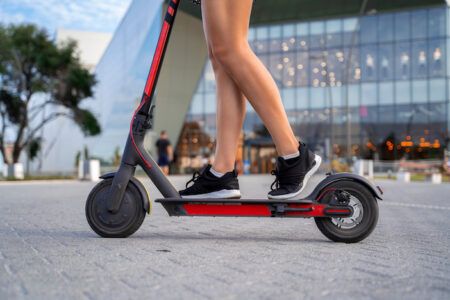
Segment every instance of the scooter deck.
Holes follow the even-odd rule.
[[[211,216],[234,217],[347,217],[352,215],[353,211],[350,206],[337,205],[331,206],[326,204],[322,204],[308,199],[292,200],[254,199],[196,199],[174,198],[155,199],[155,202],[161,203],[168,212],[170,216]]]

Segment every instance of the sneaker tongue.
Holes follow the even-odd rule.
[[[277,160],[277,164],[281,166],[285,166],[287,165],[286,161],[283,157],[279,156]]]
[[[200,170],[200,174],[208,174],[212,166],[209,164],[205,166]]]

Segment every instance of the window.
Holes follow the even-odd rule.
[[[295,25],[291,24],[287,24],[289,25],[284,25],[283,28],[282,32],[283,36],[282,41],[281,48],[283,52],[291,51],[295,49],[296,38],[295,31]]]
[[[416,80],[412,82],[412,99],[414,103],[424,103],[428,102],[427,84],[428,80]]]
[[[410,13],[408,12],[401,12],[395,14],[395,32],[396,40],[406,40],[410,38],[410,31],[411,27],[410,20]]]
[[[310,52],[309,58],[310,68],[310,85],[314,87],[320,87],[320,86],[324,87],[326,83],[326,64],[324,58],[324,53],[320,51],[313,51],[315,52]]]
[[[445,39],[432,39],[434,40],[429,40],[428,45],[429,74],[430,77],[440,77],[445,76],[445,68],[446,64],[445,59],[446,59],[445,55],[446,51],[445,46]]]
[[[419,40],[412,43],[412,77],[415,78],[423,78],[427,77],[428,71],[428,56],[427,41],[425,40]]]
[[[287,52],[289,53],[284,53],[282,56],[282,62],[283,66],[282,71],[282,83],[284,87],[292,87],[295,85],[296,65],[296,54],[293,52]]]
[[[279,87],[283,86],[282,85],[282,78],[283,68],[285,68],[285,65],[283,61],[283,55],[279,54],[271,54],[269,58],[269,69],[274,79]]]
[[[296,100],[295,89],[291,88],[286,88],[282,90],[282,97],[284,106],[286,110],[290,110],[291,111],[296,109]]]
[[[441,8],[438,8],[434,9],[430,9],[428,12],[428,33],[429,37],[442,37],[446,35],[446,22],[445,9]]]
[[[394,15],[392,14],[380,14],[378,18],[378,33],[379,41],[382,42],[390,42],[394,40]]]
[[[401,42],[403,43],[398,43],[397,42],[395,51],[396,69],[396,76],[394,76],[398,79],[406,79],[410,77],[411,62],[410,43],[408,42]]]
[[[249,29],[248,38],[249,41],[254,41],[252,40],[256,39],[256,29],[254,27],[250,27]]]
[[[323,108],[327,107],[325,101],[325,88],[321,88],[320,87],[316,88],[311,88],[311,108]]]
[[[348,89],[348,98],[349,106],[359,106],[360,92],[359,85],[351,84],[347,86],[344,86],[344,92],[347,87]],[[344,101],[344,105],[346,105],[346,104]],[[345,101],[345,97],[344,100]]]
[[[204,105],[203,100],[203,94],[195,94],[193,98],[191,104],[190,110],[190,114],[196,115],[199,114],[203,114],[203,109]]]
[[[445,80],[443,79],[432,79],[429,81],[430,87],[430,101],[434,102],[438,102],[446,100],[446,87]]]
[[[375,43],[377,40],[377,17],[375,16],[366,16],[361,18],[360,31],[360,39],[361,43]]]
[[[396,103],[401,104],[406,103],[410,103],[411,98],[410,93],[411,85],[409,81],[397,81],[396,84],[395,88],[396,90]]]
[[[337,107],[341,107],[344,105],[342,99],[342,87],[330,87],[331,91],[329,90],[326,91],[327,98],[329,98],[331,93],[331,99],[326,99],[328,100],[328,103],[333,104],[330,106],[334,108]]]
[[[361,55],[360,59],[361,59],[360,63],[361,67],[361,77],[362,81],[372,81],[376,80],[377,76],[377,69],[378,59],[377,55],[376,46],[375,45],[371,45],[369,46],[365,46],[361,47]]]
[[[425,10],[416,10],[411,13],[411,21],[412,25],[414,28],[414,30],[412,30],[412,37],[413,39],[417,39],[426,38],[427,36],[427,22],[428,24],[427,15],[427,11]]]
[[[309,72],[308,71],[309,63],[309,59],[308,52],[297,52],[297,57],[295,69],[296,69],[296,86],[307,86],[308,84],[308,76]]]
[[[296,41],[296,49],[305,50],[309,49],[309,27],[307,23],[301,23],[296,25],[296,32],[297,36]]]
[[[363,83],[361,86],[361,105],[376,105],[377,103],[377,85],[374,83]]]
[[[273,52],[278,52],[282,51],[282,29],[281,25],[278,25],[274,26],[270,26],[269,29],[269,36],[270,40],[269,45],[269,50]]]
[[[339,20],[328,20],[330,21],[326,21],[326,42],[327,48],[331,48],[341,46],[342,44],[342,34],[341,21]]]
[[[360,59],[360,50],[356,48],[353,48],[351,52],[350,68],[348,76],[348,78],[345,78],[346,76],[345,68],[347,67],[349,58],[350,56],[350,49],[346,48],[343,52],[337,52],[336,55],[340,55],[338,57],[338,61],[340,61],[343,65],[343,78],[342,82],[346,83],[347,81],[350,83],[356,83],[360,82],[361,78],[361,68],[359,63]]]
[[[393,104],[394,102],[394,83],[392,82],[381,82],[379,85],[379,103],[382,104]]]
[[[345,66],[344,61],[342,61],[343,53],[340,47],[335,49],[329,49],[327,52],[326,58],[327,68],[329,78],[328,78],[331,86],[334,86],[341,85],[337,82],[342,83],[343,79],[344,68]]]
[[[308,109],[308,88],[298,88],[296,92],[298,94],[296,95],[297,101],[297,106],[298,110],[302,111]]]
[[[325,45],[325,26],[324,22],[319,21],[310,23],[310,40],[311,48],[323,48]]]
[[[343,41],[344,45],[349,46],[351,46],[353,41],[354,46],[355,44],[356,46],[359,42],[359,31],[358,22],[357,18],[348,18],[343,20],[343,25],[342,23],[343,29]]]
[[[206,93],[204,97],[205,104],[204,111],[205,114],[214,114],[216,111],[216,100],[215,93]]]
[[[385,45],[380,45],[379,50],[379,55],[377,64],[378,66],[378,79],[381,81],[389,81],[393,79],[394,77],[394,49],[392,44],[383,44]]]

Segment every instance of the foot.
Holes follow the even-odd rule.
[[[307,148],[306,144],[301,143],[299,147],[300,156],[286,160],[281,157],[278,157],[276,170],[271,173],[277,177],[271,186],[271,190],[268,194],[268,199],[276,199],[280,200],[293,198],[301,193],[305,187],[309,179],[318,169],[321,163],[321,157],[315,154]]]
[[[179,193],[182,198],[193,199],[216,198],[225,198],[229,199],[232,198],[239,199],[241,196],[237,177],[237,173],[234,169],[232,172],[225,173],[222,177],[216,177],[210,170],[212,165],[207,165],[202,171],[194,173],[193,177],[186,185],[186,189],[179,191]],[[190,186],[188,185],[194,183]]]

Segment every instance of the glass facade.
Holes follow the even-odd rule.
[[[100,157],[110,159],[116,146],[123,149],[123,145],[127,138],[130,120],[133,112],[139,103],[151,63],[152,56],[155,49],[161,26],[162,6],[163,0],[134,0],[118,27],[111,42],[97,66],[95,72],[98,82],[95,92],[95,101],[91,102],[91,109],[98,115],[103,131],[101,136],[88,139],[86,141],[91,152]]]
[[[450,58],[450,12],[447,6],[434,7],[354,17],[251,27],[249,38],[250,45],[272,74],[279,88],[292,126],[296,134],[327,158],[331,155],[340,157],[353,156],[386,160],[398,159],[441,158],[449,140]],[[215,82],[211,65],[208,61],[192,101],[180,142],[188,143],[198,133],[190,132],[188,128],[204,128],[202,134],[208,142],[198,149],[202,155],[212,152],[212,143],[215,133]],[[246,159],[252,158],[252,151],[273,147],[262,123],[249,104],[244,127],[244,140]],[[259,171],[266,169],[259,166]]]

